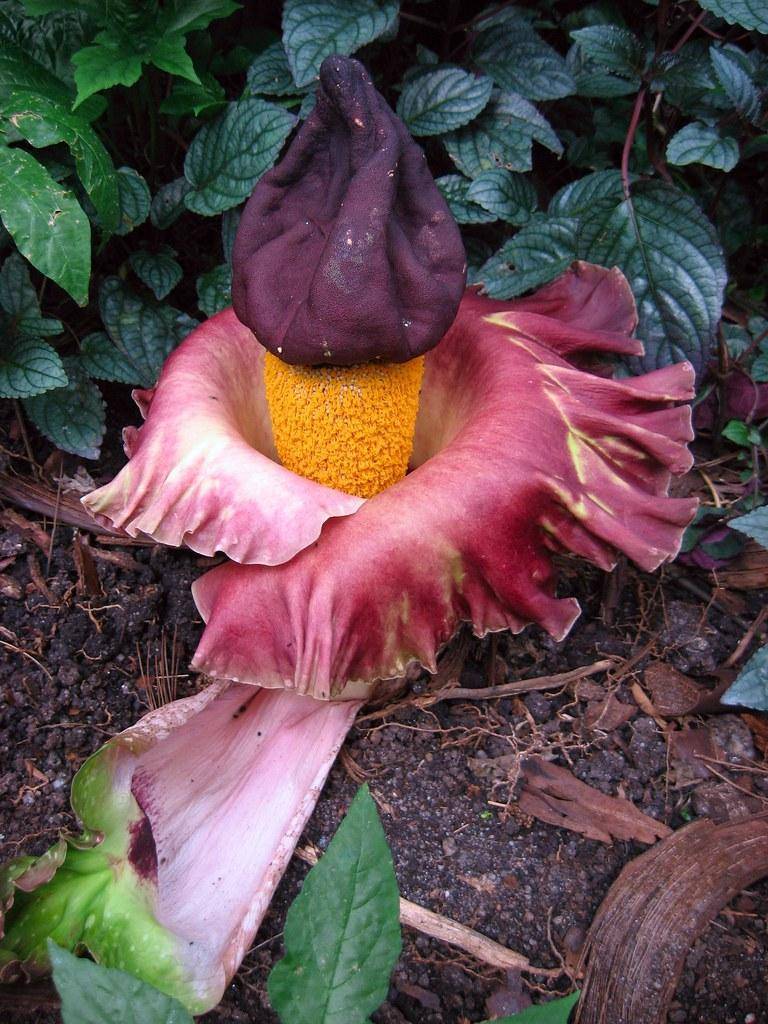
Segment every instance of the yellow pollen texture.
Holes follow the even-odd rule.
[[[411,452],[424,368],[424,356],[399,364],[368,363],[345,367],[326,366],[310,367],[287,364],[268,352],[265,357],[265,387],[277,452],[283,465],[292,471],[327,486],[364,498],[372,497],[404,477]]]

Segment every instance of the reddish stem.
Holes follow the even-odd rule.
[[[630,200],[629,163],[629,158],[643,108],[648,85],[643,85],[637,94],[622,152],[621,163],[621,177],[624,195],[626,200]]]

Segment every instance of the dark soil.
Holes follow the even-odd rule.
[[[604,576],[579,562],[563,562],[563,591],[577,594],[585,612],[569,638],[559,644],[533,628],[516,637],[455,641],[465,656],[460,685],[478,687],[489,682],[559,672],[611,655],[625,658],[649,648],[615,689],[618,700],[636,709],[630,722],[608,732],[587,727],[584,702],[570,689],[491,701],[444,702],[358,723],[334,768],[304,838],[325,848],[364,775],[379,806],[403,896],[470,926],[544,966],[573,965],[595,911],[623,865],[645,847],[618,841],[612,847],[522,816],[516,811],[514,784],[485,765],[506,754],[535,749],[607,794],[626,796],[645,812],[677,828],[704,810],[691,785],[679,787],[669,778],[666,738],[656,721],[634,705],[631,686],[652,656],[712,685],[711,675],[732,651],[761,606],[756,595],[739,595],[737,609],[724,610],[709,600],[711,581],[704,573],[671,570],[649,577],[624,567],[606,588]],[[186,552],[146,546],[118,547],[96,537],[93,548],[121,554],[126,566],[94,559],[104,596],[78,593],[72,528],[58,525],[50,558],[16,525],[0,534],[3,580],[0,670],[0,857],[44,850],[62,827],[74,825],[68,806],[69,783],[76,769],[105,739],[134,722],[147,709],[146,677],[156,671],[162,649],[178,661],[177,697],[193,692],[203,682],[185,672],[202,628],[190,595],[190,583],[210,561]],[[674,1024],[766,1024],[768,882],[739,895],[703,934],[689,955],[668,1017]],[[373,1018],[379,1024],[467,1024],[521,1009],[553,992],[570,991],[569,977],[548,985],[500,973],[441,943],[406,930],[403,955],[392,979],[388,1001]],[[265,984],[270,967],[280,955],[284,915],[308,868],[294,858],[245,964],[209,1021],[266,1023],[278,1020],[266,1003]],[[23,1006],[0,1003],[0,1021],[42,1024],[59,1020],[51,1005]],[[767,775],[752,774],[756,796],[768,793]],[[108,463],[92,473],[107,477],[114,467]],[[51,532],[51,521],[24,514]],[[413,693],[424,692],[425,678],[412,683]],[[732,732],[747,728],[730,715]]]

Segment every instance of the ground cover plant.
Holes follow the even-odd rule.
[[[694,5],[543,7],[354,4],[288,2],[279,21],[217,3],[119,8],[4,3],[0,89],[6,174],[0,195],[7,255],[0,271],[3,341],[2,381],[14,444],[34,468],[41,442],[26,421],[76,459],[96,458],[108,423],[104,395],[120,405],[122,384],[136,384],[146,427],[126,431],[127,468],[85,501],[102,528],[189,547],[208,559],[223,550],[235,563],[215,567],[195,585],[197,607],[207,622],[194,665],[225,682],[189,696],[179,719],[172,703],[109,742],[80,772],[73,801],[83,823],[107,837],[58,844],[46,859],[9,875],[6,974],[47,963],[46,934],[135,972],[201,1010],[216,1002],[245,951],[283,867],[264,878],[266,863],[284,865],[312,807],[299,790],[317,791],[373,680],[402,675],[412,658],[436,670],[435,651],[466,618],[478,632],[537,621],[561,639],[577,613],[573,598],[554,598],[548,552],[570,550],[608,569],[619,549],[648,570],[674,554],[696,503],[690,493],[662,500],[669,474],[686,470],[687,413],[669,403],[692,396],[688,359],[698,380],[697,426],[735,468],[725,490],[707,474],[712,498],[686,535],[684,559],[703,570],[730,568],[763,534],[763,219],[765,57],[760,11]],[[440,340],[460,301],[453,279],[463,241],[471,280],[491,298],[466,295],[447,339],[423,365],[422,418],[408,428],[403,468],[416,430],[412,474],[365,481],[331,474],[305,462],[308,450],[339,449],[338,421],[321,437],[274,403],[306,378],[281,376],[285,363],[357,363],[377,356],[375,322],[412,357]],[[274,746],[289,726],[295,732],[282,757],[312,736],[324,737],[299,759],[306,775],[280,807],[251,793],[275,833],[262,863],[229,865],[240,882],[205,924],[211,952],[178,957],[184,914],[208,913],[194,866],[201,848],[174,840],[194,821],[164,765],[187,759],[210,730],[242,753],[218,762],[233,780],[259,763],[270,794],[281,789]],[[325,223],[328,163],[311,132],[354,131],[356,105],[373,118],[399,166],[395,200],[383,173],[344,193],[348,206]],[[356,299],[337,316],[323,285],[336,263],[315,245],[318,231],[354,248],[373,196],[383,196],[398,231],[374,238],[347,280]],[[277,451],[291,479],[257,454],[261,437],[222,425],[264,420],[230,384],[253,373],[248,332],[227,310],[231,292],[237,314],[268,348],[263,371]],[[757,651],[723,701],[765,710],[764,654]],[[350,51],[363,58],[377,88],[426,152],[439,195],[407,137],[357,65],[336,58],[314,99],[322,59]],[[71,909],[88,872],[120,925],[109,930],[88,899],[53,930],[50,916],[64,893]],[[442,195],[457,223],[429,248],[430,270],[410,255],[423,220],[444,217]],[[184,850],[177,875],[144,869],[139,839],[148,829],[153,850]],[[302,720],[306,699],[263,692],[250,708],[249,685],[286,686],[333,701]],[[133,929],[154,929],[162,902],[182,909],[135,957],[125,940]],[[90,546],[78,540],[78,587],[100,588]],[[460,428],[483,440],[459,454],[450,427],[461,394]],[[296,212],[269,228],[273,188],[290,205],[295,185]],[[295,267],[311,282],[306,306],[292,307]],[[225,816],[218,827],[226,845],[245,848],[246,814],[237,841]],[[548,438],[547,452],[521,456],[519,437]],[[737,665],[761,633],[757,618],[735,649]],[[516,574],[504,562],[511,537],[527,568]],[[385,564],[396,544],[401,557],[371,585],[369,565]],[[116,889],[109,880],[110,857],[131,866]],[[148,825],[144,808],[159,800],[174,808]],[[302,509],[290,531],[279,520],[287,502]],[[59,464],[55,517],[70,481]],[[328,600],[303,605],[307,586],[324,588]],[[599,353],[589,376],[579,370],[585,350]],[[600,983],[588,975],[582,1019]],[[516,364],[509,352],[514,338],[530,354]],[[307,168],[319,152],[321,194]],[[423,303],[424,290],[439,279],[446,287]],[[72,522],[95,529],[94,519],[73,511]],[[258,186],[239,228],[240,204]],[[265,247],[284,231],[285,251]],[[532,365],[548,368],[532,389]],[[530,393],[512,414],[509,397]],[[304,653],[285,653],[300,635]]]

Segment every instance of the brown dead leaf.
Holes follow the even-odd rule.
[[[568,829],[609,844],[615,839],[634,840],[645,843],[651,843],[670,834],[668,826],[644,814],[627,799],[608,796],[579,780],[568,770],[548,762],[536,755],[525,759],[522,770],[523,785],[517,805],[522,812],[554,825]]]
[[[676,717],[690,713],[698,704],[704,689],[692,679],[662,661],[654,661],[644,670],[643,681],[650,693],[652,702],[659,714],[668,717]]]
[[[716,761],[723,758],[725,752],[717,742],[709,728],[689,728],[668,732],[668,753],[670,765],[673,770],[676,787],[686,786],[703,779],[711,779],[711,772],[706,768],[707,759]]]
[[[576,1024],[663,1024],[688,951],[706,926],[736,894],[768,873],[768,814],[719,825],[703,819],[683,827],[626,865],[608,892],[590,928],[583,961],[585,977],[576,1011]]]
[[[732,561],[728,567],[717,571],[717,580],[721,586],[742,590],[762,589],[768,586],[768,550],[750,538],[738,557]]]
[[[622,726],[632,719],[637,712],[637,706],[621,703],[614,694],[609,694],[600,701],[591,702],[588,706],[583,719],[587,728],[610,732]]]
[[[0,515],[0,521],[7,527],[16,529],[27,539],[34,543],[47,557],[51,547],[51,537],[38,524],[29,520],[13,509],[4,509]]]
[[[93,553],[88,536],[75,530],[73,541],[72,554],[78,578],[77,587],[77,592],[81,595],[92,597],[99,597],[104,593],[93,557]]]

